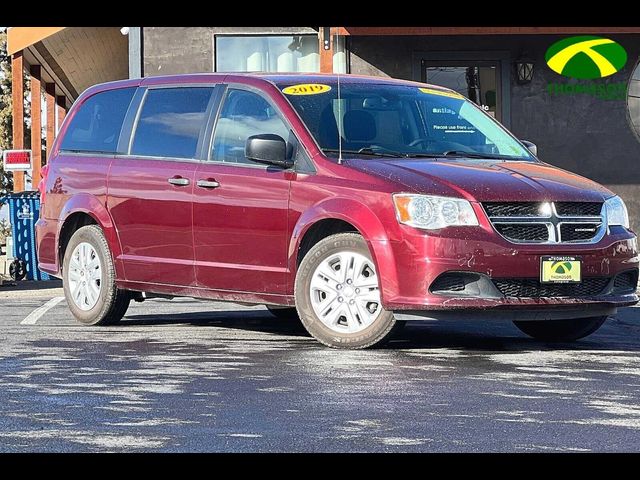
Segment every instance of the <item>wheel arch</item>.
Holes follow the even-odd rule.
[[[383,304],[385,297],[385,291],[390,292],[395,290],[398,284],[394,253],[389,244],[389,239],[384,225],[375,213],[366,205],[355,200],[334,197],[318,204],[307,210],[301,215],[293,229],[289,250],[289,257],[291,276],[291,291],[300,262],[311,247],[324,238],[337,233],[352,232],[360,234],[366,242],[379,274]]]
[[[96,225],[101,228],[106,238],[109,245],[116,269],[116,274],[120,279],[123,272],[120,262],[116,261],[121,252],[120,245],[115,227],[114,226],[111,217],[103,203],[95,196],[87,194],[81,194],[71,198],[65,205],[59,216],[59,229],[57,237],[58,253],[57,251],[58,270],[61,275],[62,273],[64,255],[69,241],[75,232],[80,228],[87,225]]]

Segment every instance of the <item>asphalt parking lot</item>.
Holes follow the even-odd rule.
[[[295,323],[278,321],[262,307],[247,307],[189,299],[153,300],[133,305],[121,325],[111,327],[84,327],[74,322],[55,283],[34,291],[0,286],[0,452],[152,451],[269,452],[419,452],[640,451],[640,309],[624,308],[593,336],[574,344],[549,345],[529,339],[508,323],[415,322],[384,349],[363,351],[336,351],[320,346]]]

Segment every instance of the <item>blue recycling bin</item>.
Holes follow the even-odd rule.
[[[24,261],[26,266],[26,280],[49,280],[50,278],[48,274],[39,270],[37,266],[37,259],[35,243],[35,225],[39,218],[40,210],[40,193],[36,190],[9,194],[0,199],[0,203],[8,203],[9,207],[9,220],[12,226],[13,246],[13,254],[14,258]]]

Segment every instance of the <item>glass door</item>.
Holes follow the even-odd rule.
[[[442,61],[433,61],[421,60],[422,80],[424,82],[449,88],[463,95],[473,101],[489,114],[498,120],[502,122],[500,67],[498,62],[476,61],[456,61],[452,62]]]

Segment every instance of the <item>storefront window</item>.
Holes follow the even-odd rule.
[[[640,61],[636,66],[629,85],[628,98],[628,107],[632,126],[637,134],[640,135]]]
[[[216,72],[240,72],[253,71],[276,72],[318,72],[320,63],[318,39],[317,35],[271,36],[238,36],[216,35],[215,40]]]

